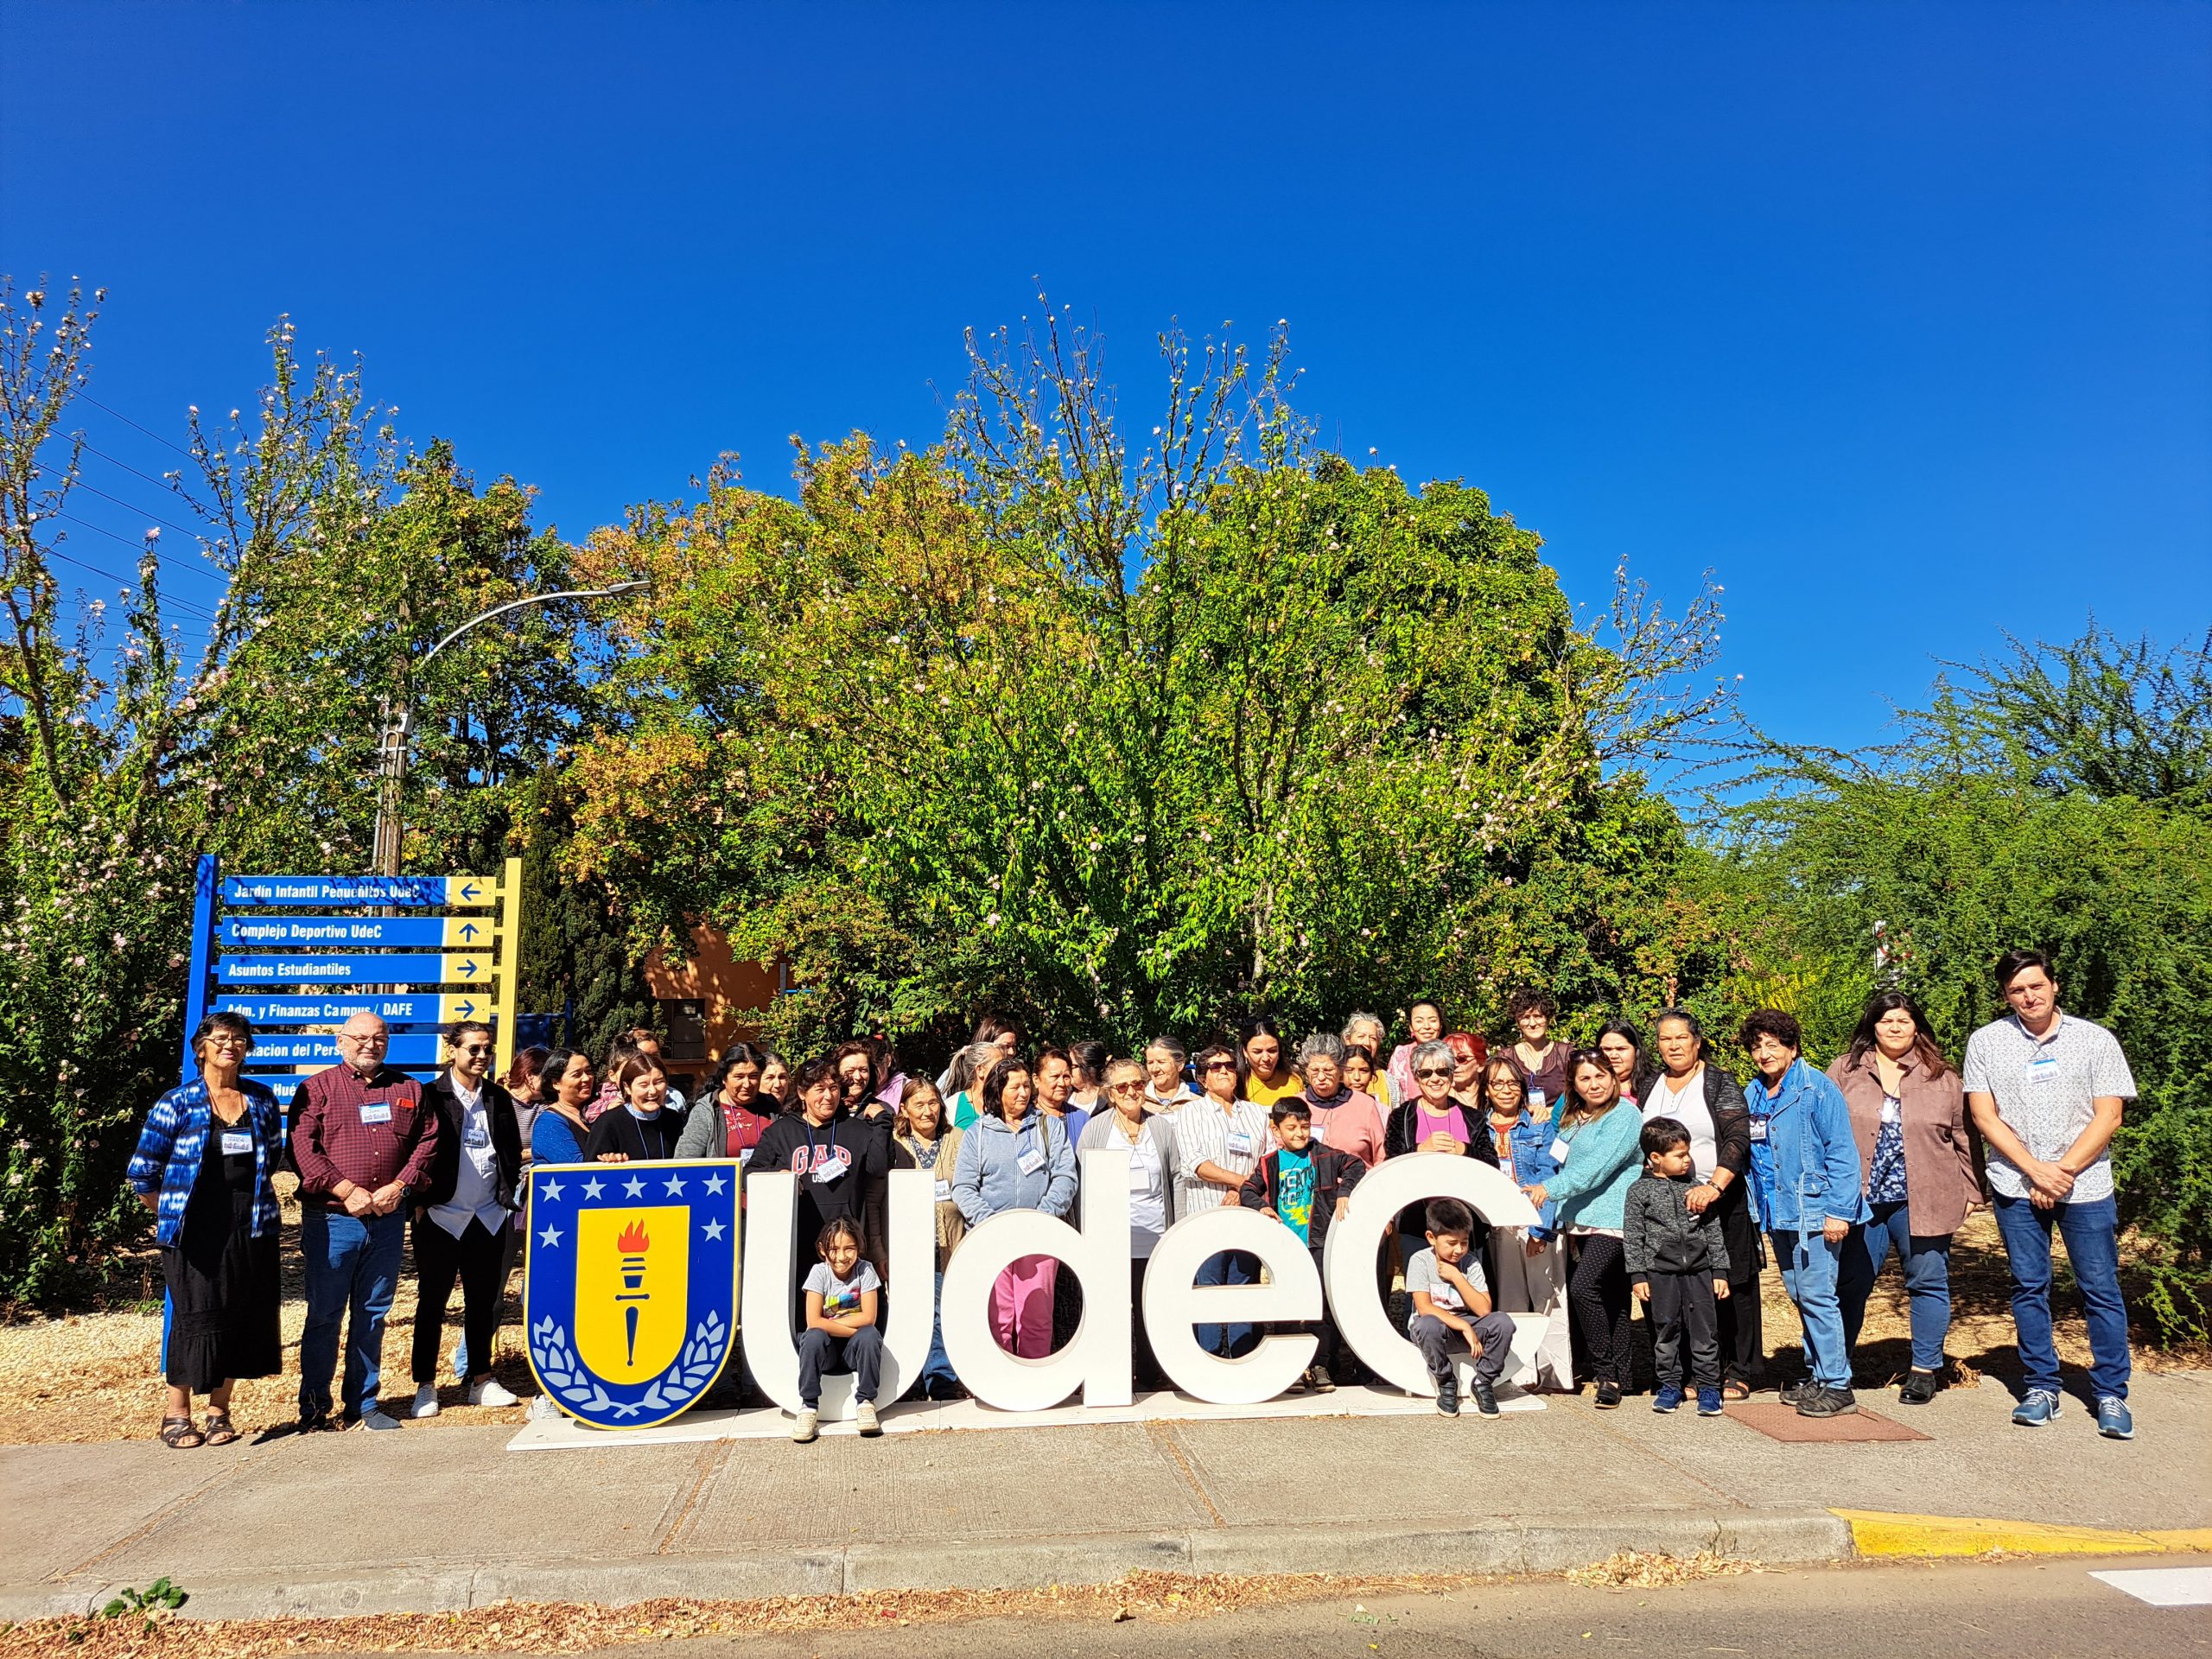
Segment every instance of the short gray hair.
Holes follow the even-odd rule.
[[[1300,1044],[1296,1055],[1295,1065],[1301,1072],[1311,1060],[1324,1059],[1340,1067],[1344,1056],[1344,1044],[1338,1035],[1326,1032],[1318,1032],[1307,1036]]]
[[[1440,1062],[1448,1069],[1456,1069],[1457,1058],[1449,1043],[1440,1039],[1424,1042],[1417,1045],[1409,1058],[1412,1069],[1417,1072],[1426,1065]]]
[[[1374,1013],[1362,1010],[1354,1012],[1346,1018],[1341,1030],[1342,1040],[1348,1045],[1360,1041],[1353,1033],[1363,1027],[1371,1028],[1375,1034],[1374,1042],[1363,1045],[1371,1048],[1379,1058],[1382,1046],[1387,1040],[1388,1028],[1384,1021]]]
[[[1147,1052],[1154,1049],[1160,1049],[1171,1056],[1179,1069],[1187,1060],[1185,1047],[1172,1035],[1156,1035],[1144,1044],[1142,1052]]]

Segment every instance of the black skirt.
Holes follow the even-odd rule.
[[[211,1392],[231,1379],[277,1375],[282,1371],[280,1243],[275,1230],[262,1238],[251,1236],[257,1173],[254,1154],[219,1154],[220,1122],[210,1122],[208,1147],[190,1197],[178,1243],[162,1250],[168,1295],[162,1365],[168,1384],[195,1393]]]

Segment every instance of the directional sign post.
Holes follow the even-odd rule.
[[[394,1029],[386,1061],[399,1069],[432,1076],[445,1056],[440,1030],[457,1020],[483,1020],[493,1027],[497,1071],[503,1075],[512,1063],[520,919],[521,860],[508,859],[500,875],[223,875],[213,855],[199,858],[187,1014],[187,1036],[208,1008],[242,1014],[254,1023],[257,1039],[248,1065],[288,1103],[301,1075],[337,1062],[335,1029],[356,1013],[374,1013]],[[197,1076],[188,1040],[181,1071],[186,1082]]]

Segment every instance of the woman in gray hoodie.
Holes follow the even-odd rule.
[[[1005,1211],[1032,1208],[1061,1219],[1071,1211],[1077,1193],[1077,1160],[1061,1121],[1033,1109],[1034,1084],[1027,1065],[1017,1057],[995,1065],[982,1086],[978,1117],[961,1140],[957,1158],[952,1197],[971,1228]],[[1044,1357],[1051,1352],[1058,1261],[1046,1255],[1017,1257],[994,1286],[990,1311],[994,1334],[1001,1347],[1021,1357]]]

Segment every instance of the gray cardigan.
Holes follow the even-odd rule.
[[[1713,1205],[1701,1216],[1691,1214],[1685,1201],[1692,1182],[1647,1175],[1633,1182],[1624,1198],[1623,1237],[1625,1269],[1632,1281],[1647,1281],[1654,1274],[1726,1277],[1730,1259]]]
[[[1145,1119],[1144,1132],[1157,1151],[1162,1172],[1166,1225],[1172,1226],[1176,1220],[1176,1145],[1172,1113],[1155,1113]],[[1109,1136],[1109,1128],[1118,1115],[1109,1107],[1095,1112],[1086,1123],[1078,1142],[1078,1151],[1120,1149]]]

